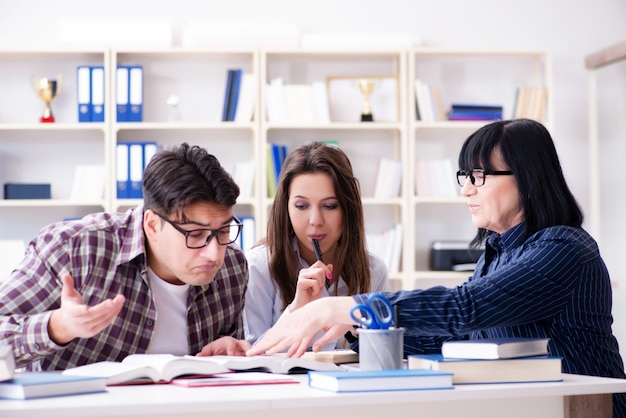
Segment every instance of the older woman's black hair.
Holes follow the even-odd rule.
[[[459,168],[465,170],[479,169],[494,170],[491,158],[494,150],[499,148],[504,162],[513,173],[518,187],[525,225],[525,229],[522,235],[523,239],[544,228],[557,225],[581,227],[583,222],[583,214],[578,203],[566,183],[554,143],[548,131],[541,123],[528,119],[517,119],[493,122],[479,129],[465,140],[459,155]],[[471,247],[479,247],[491,232],[479,227],[478,233],[471,243]]]

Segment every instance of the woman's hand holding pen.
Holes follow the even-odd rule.
[[[290,304],[289,309],[292,312],[308,303],[321,297],[327,279],[332,276],[333,265],[331,264],[326,265],[321,261],[316,261],[311,267],[300,270],[298,277],[296,288],[296,294],[292,303]]]

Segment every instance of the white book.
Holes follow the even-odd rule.
[[[257,87],[255,74],[245,73],[242,76],[234,121],[238,123],[250,123],[254,114],[257,95]]]
[[[333,363],[301,358],[277,356],[216,356],[202,357],[189,355],[181,356],[166,354],[134,354],[126,357],[121,362],[107,361],[99,362],[67,369],[62,373],[67,375],[103,377],[107,378],[107,385],[114,385],[144,382],[170,382],[175,378],[187,375],[211,375],[233,371],[263,371],[275,373],[290,373],[308,370],[320,370],[333,371],[344,370],[343,368]]]
[[[326,124],[330,123],[330,112],[328,100],[327,87],[325,82],[316,81],[312,83],[313,94],[313,98],[315,113],[315,119],[317,123],[322,124]]]
[[[547,355],[549,338],[489,338],[485,339],[446,341],[442,344],[442,354],[444,358],[488,359],[503,359],[530,356]]]
[[[270,84],[266,85],[266,91],[267,121],[273,123],[287,123],[287,114],[285,104],[284,84],[282,78],[278,77],[271,80]]]
[[[390,264],[388,268],[389,273],[393,274],[400,272],[400,265],[402,249],[402,240],[403,236],[402,231],[402,224],[396,224],[394,228],[391,257]]]
[[[384,158],[378,161],[377,173],[373,196],[375,198],[382,198],[386,197],[386,190],[388,171],[388,160]]]
[[[285,105],[287,116],[287,121],[290,123],[301,124],[314,124],[316,121],[316,116],[314,106],[314,98],[312,85],[304,84],[285,84],[284,89]]]
[[[417,104],[420,116],[420,120],[426,122],[433,120],[433,114],[428,97],[426,91],[426,86],[420,79],[416,79],[414,83],[415,92]]]
[[[234,180],[240,188],[240,198],[249,198],[253,197],[254,184],[255,172],[255,160],[248,161],[240,161],[235,164],[233,175]]]
[[[241,219],[243,226],[241,236],[241,248],[244,252],[249,250],[255,244],[256,240],[256,225],[255,218],[251,217],[244,217]]]

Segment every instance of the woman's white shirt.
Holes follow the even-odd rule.
[[[262,245],[251,249],[246,252],[249,270],[249,281],[246,296],[243,316],[245,335],[246,340],[253,344],[284,315],[289,315],[289,309],[282,310],[283,302],[281,293],[272,279],[269,270],[269,257],[267,245]],[[387,269],[382,259],[374,254],[369,253],[370,262],[371,292],[387,291],[389,284]],[[341,277],[337,280],[333,280],[330,289],[323,288],[322,298],[334,294],[335,286],[338,286],[338,296],[344,296],[348,294],[347,285]],[[295,251],[298,255],[299,269],[308,268],[308,264],[300,257],[296,239],[293,243]],[[343,341],[338,341],[328,345],[323,349],[333,349]]]

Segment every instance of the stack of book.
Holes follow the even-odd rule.
[[[479,121],[498,120],[503,118],[503,106],[499,105],[466,104],[452,104],[449,114],[448,119],[452,121],[454,120],[459,121]]]
[[[546,381],[562,381],[561,358],[549,355],[547,347],[548,339],[520,339],[491,339],[452,341],[444,343],[442,347],[442,354],[434,354],[412,355],[408,356],[408,369],[423,369],[453,372],[453,384],[531,382]]]

